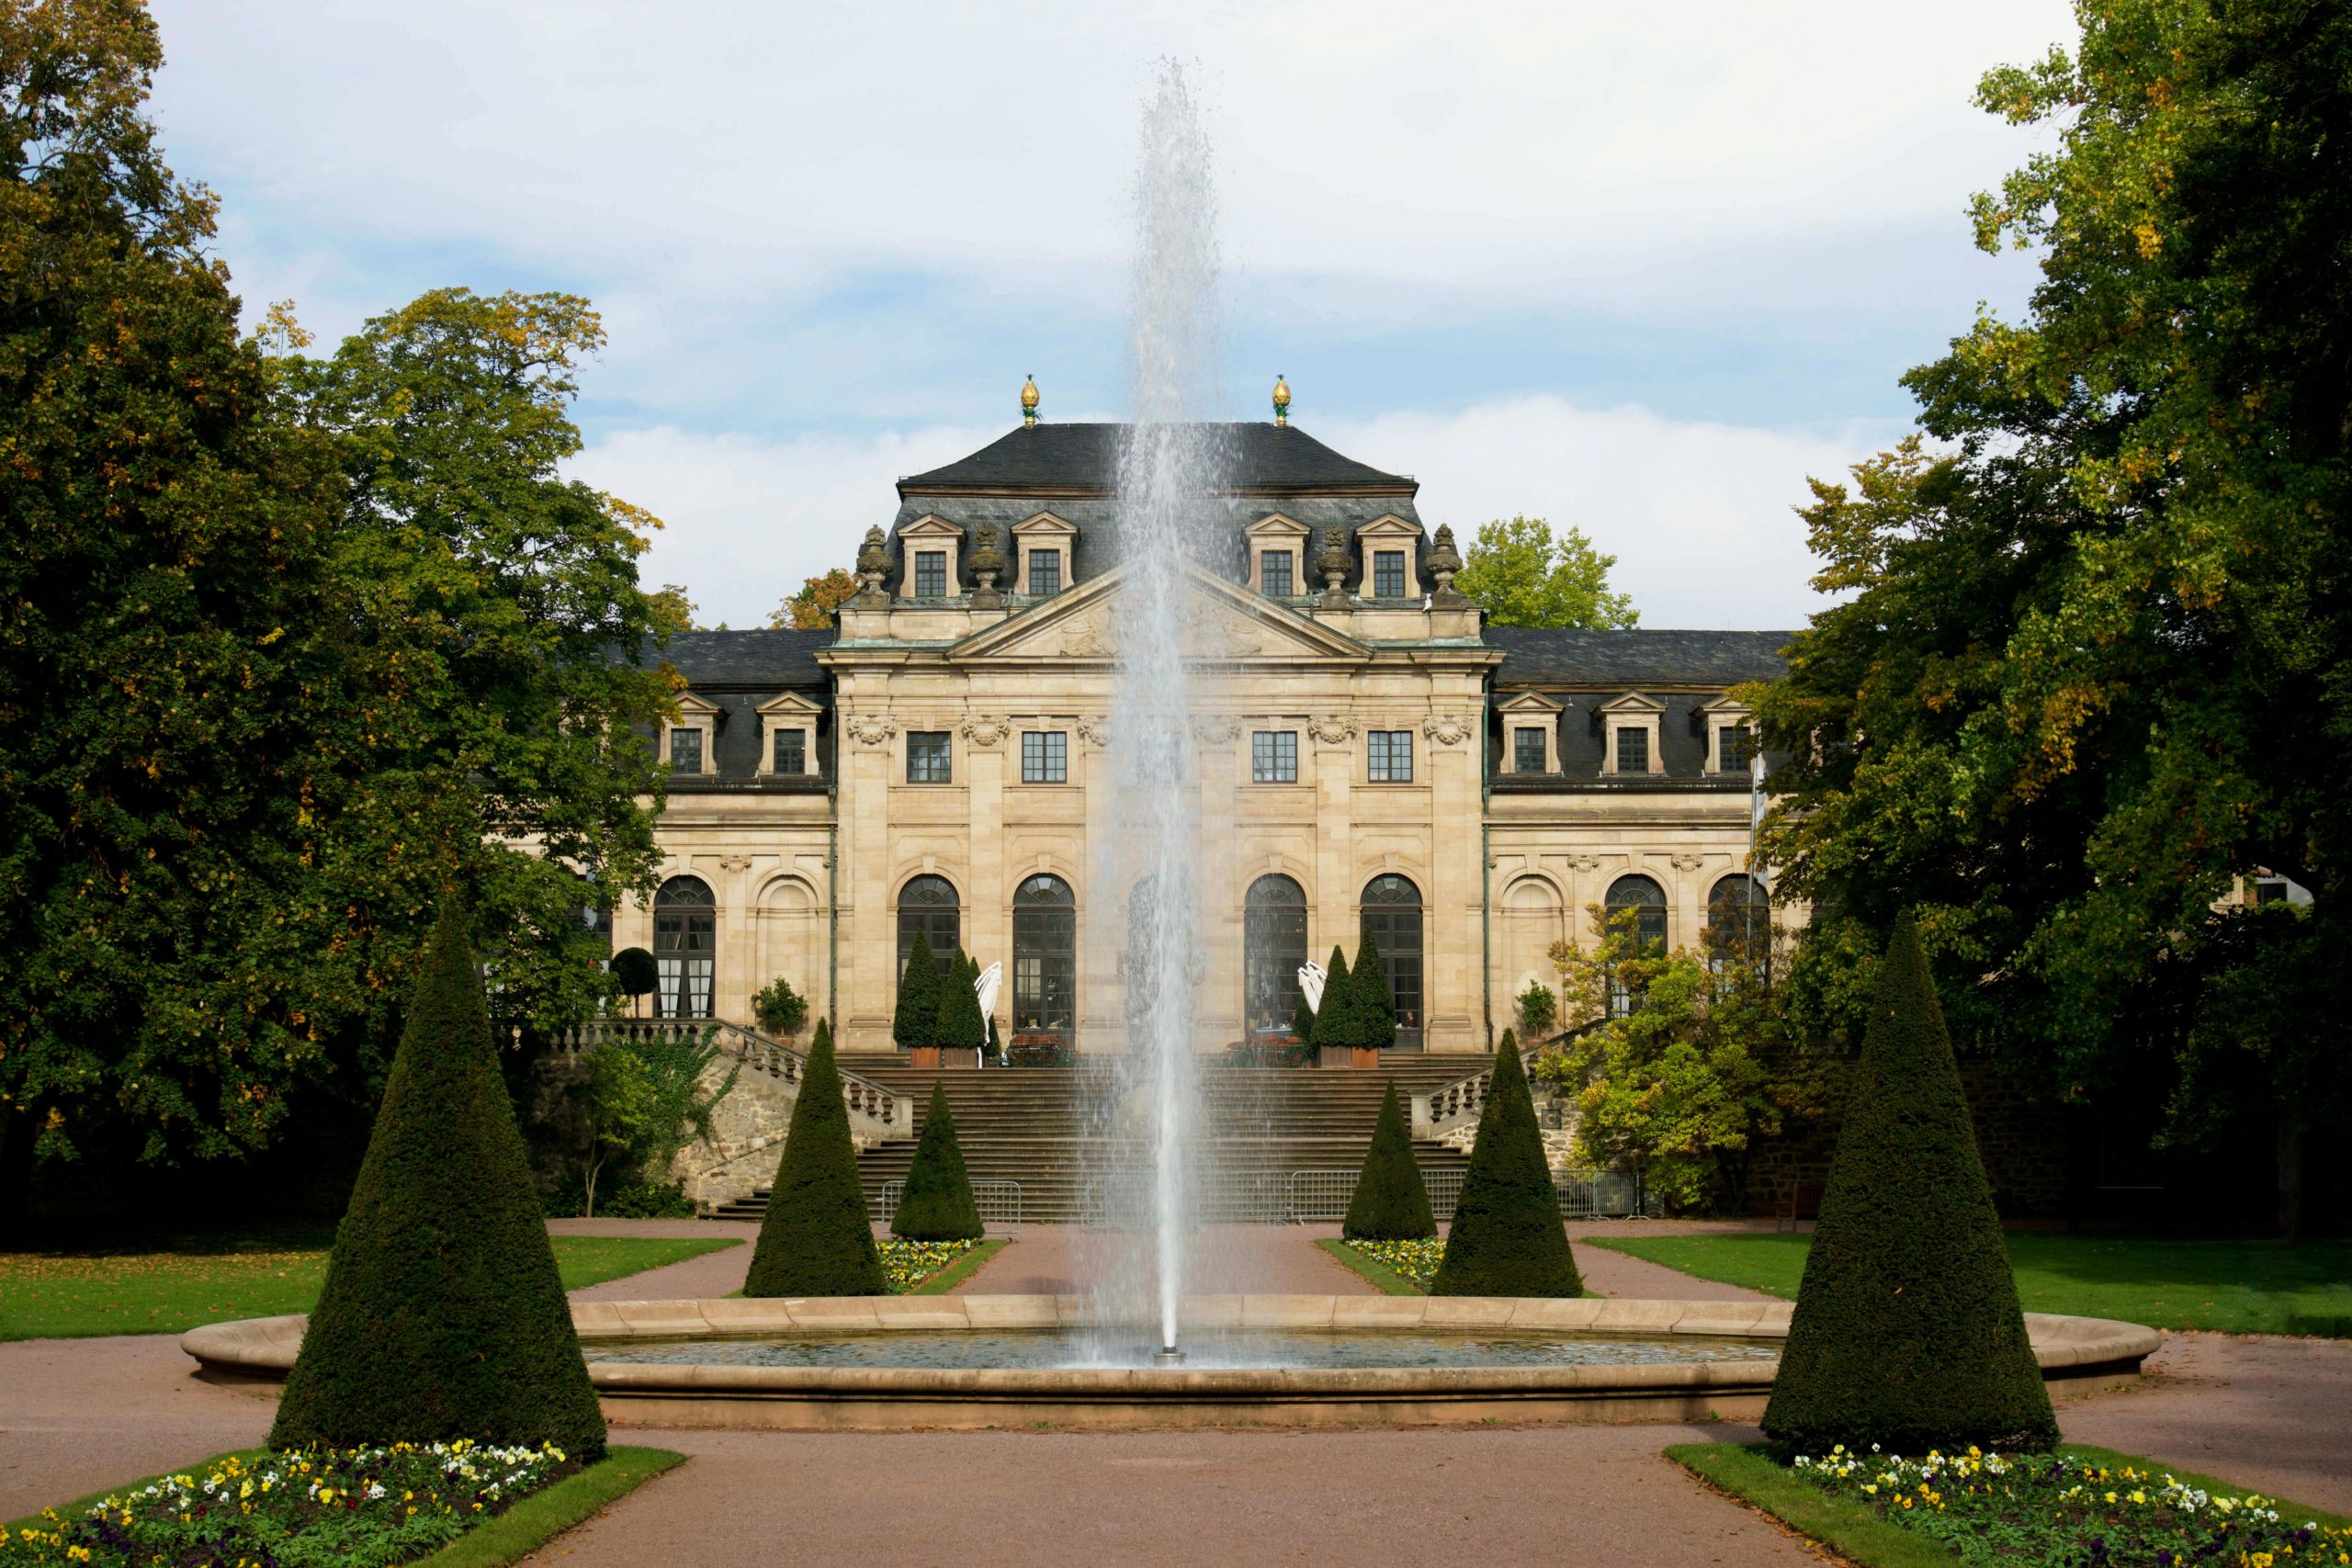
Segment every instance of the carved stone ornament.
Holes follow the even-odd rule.
[[[731,874],[741,874],[749,870],[752,864],[751,859],[747,856],[737,854],[730,854],[721,858],[719,863],[722,870]]]
[[[1600,868],[1600,863],[1597,857],[1587,855],[1576,855],[1568,858],[1568,864],[1572,870],[1581,874],[1589,874],[1597,872]]]
[[[1078,732],[1082,739],[1093,746],[1107,748],[1111,742],[1111,728],[1107,718],[1088,718],[1080,720],[1077,726]]]
[[[975,747],[985,749],[999,745],[1011,731],[1011,724],[1002,718],[976,716],[966,719],[958,726],[958,732]]]
[[[1207,745],[1224,745],[1236,741],[1240,732],[1240,724],[1237,718],[1227,716],[1212,716],[1196,719],[1193,726],[1193,733],[1196,740]]]
[[[865,746],[880,746],[888,743],[899,731],[894,720],[883,716],[859,716],[849,719],[845,725],[852,738]]]
[[[888,595],[882,586],[889,563],[886,538],[878,525],[868,527],[857,558],[857,568],[863,585],[861,596],[869,602],[888,602]]]
[[[1685,873],[1698,872],[1704,865],[1705,860],[1702,854],[1675,854],[1670,857],[1670,863],[1676,870]]]
[[[1432,715],[1424,721],[1422,731],[1425,736],[1438,744],[1451,746],[1461,743],[1470,732],[1470,722],[1460,716],[1443,715]]]
[[[1347,741],[1356,736],[1359,728],[1354,720],[1344,716],[1319,716],[1309,721],[1308,729],[1314,739],[1325,744],[1335,745]]]

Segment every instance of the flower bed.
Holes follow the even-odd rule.
[[[1442,1260],[1446,1242],[1441,1237],[1411,1240],[1374,1241],[1350,1241],[1345,1244],[1426,1292]]]
[[[2178,1565],[2225,1563],[2257,1568],[2291,1568],[2298,1563],[2352,1563],[2352,1530],[2284,1517],[2271,1500],[2254,1494],[2225,1495],[2129,1464],[2111,1469],[2066,1455],[1935,1454],[1919,1459],[1849,1452],[1841,1446],[1824,1458],[1796,1458],[1792,1474],[1829,1495],[1863,1505],[1886,1520],[1928,1537],[1959,1563],[1992,1565],[2021,1562]]]
[[[174,1474],[106,1498],[71,1520],[46,1510],[38,1523],[0,1540],[0,1568],[42,1568],[69,1564],[271,1564],[277,1568],[386,1568],[427,1555],[484,1520],[581,1468],[557,1448],[501,1448],[458,1443],[285,1451],[255,1457],[228,1456],[195,1472]]]
[[[982,1243],[976,1240],[915,1241],[894,1236],[876,1238],[891,1294],[906,1294]]]

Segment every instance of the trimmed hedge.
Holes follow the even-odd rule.
[[[1395,1043],[1398,1018],[1385,964],[1372,932],[1366,930],[1363,935],[1351,977],[1351,995],[1353,1007],[1351,1043],[1358,1046],[1386,1050]]]
[[[1336,943],[1332,950],[1320,1004],[1316,1012],[1311,1043],[1318,1048],[1344,1047],[1352,1043],[1352,1003],[1350,989],[1350,976],[1341,949]]]
[[[939,1002],[936,1044],[945,1048],[978,1049],[985,1043],[988,1021],[980,1012],[975,988],[979,971],[978,964],[959,949],[947,968]]]
[[[1302,1045],[1312,1044],[1316,1014],[1308,1006],[1302,992],[1290,1025],[1292,1037]]]
[[[919,930],[901,975],[892,1027],[892,1040],[899,1049],[910,1051],[937,1045],[941,977],[926,938]]]
[[[980,1239],[984,1230],[961,1152],[943,1082],[934,1079],[923,1125],[891,1228],[894,1235],[912,1240],[937,1241]]]
[[[1993,1196],[1977,1149],[1964,1092],[1916,928],[1907,914],[1896,919],[1881,974],[1778,1376],[1762,1427],[1779,1454],[1824,1453],[1834,1444],[1906,1454],[1966,1450],[2042,1452],[2059,1440],[2052,1407],[2029,1341]]]
[[[1566,1234],[1560,1206],[1544,1154],[1514,1034],[1506,1029],[1496,1056],[1491,1081],[1442,1261],[1430,1289],[1432,1295],[1571,1297],[1582,1294],[1582,1285]]]
[[[1426,1188],[1416,1160],[1396,1083],[1388,1083],[1366,1157],[1343,1224],[1342,1236],[1351,1240],[1406,1240],[1433,1237],[1437,1231]]]
[[[832,1043],[829,1036],[813,1046],[794,1108],[773,1189],[743,1289],[745,1297],[887,1295],[888,1282],[868,1218]],[[928,961],[928,951],[918,945],[917,954]]]
[[[500,1071],[481,987],[454,905],[445,905],[422,962],[371,1137],[268,1442],[274,1448],[470,1439],[500,1445],[556,1443],[584,1462],[605,1452],[606,1429],[588,1376],[528,1164]]]

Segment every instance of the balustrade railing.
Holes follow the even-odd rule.
[[[675,1019],[646,1020],[599,1020],[555,1032],[550,1047],[561,1054],[581,1054],[605,1044],[628,1041],[671,1043],[698,1043],[709,1032],[713,1044],[746,1067],[797,1088],[807,1069],[807,1055],[784,1043],[727,1021]],[[863,1122],[869,1134],[882,1141],[914,1137],[912,1100],[854,1073],[840,1072],[844,1101],[854,1122]]]
[[[1454,1082],[1410,1097],[1411,1135],[1416,1138],[1438,1138],[1462,1128],[1476,1124],[1491,1085],[1492,1068],[1488,1066]],[[1522,1066],[1531,1071],[1542,1050],[1538,1047],[1521,1052]]]

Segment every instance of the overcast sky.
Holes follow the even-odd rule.
[[[1260,419],[1277,371],[1295,387],[1294,423],[1355,457],[1419,477],[1422,517],[1461,529],[1513,512],[1578,525],[1621,560],[1615,575],[1652,626],[1791,626],[1808,611],[1810,565],[1791,504],[1905,429],[1910,405],[1895,378],[1968,325],[1980,300],[2014,311],[2032,284],[2031,258],[1973,251],[1962,208],[2042,142],[1972,107],[1977,75],[2073,40],[2071,9],[2056,0],[1915,7],[1835,0],[1447,6],[1363,0],[978,5],[431,0],[153,0],[168,57],[155,99],[173,164],[223,196],[221,249],[252,310],[288,297],[326,341],[435,286],[573,290],[598,303],[612,342],[582,378],[583,476],[665,518],[646,578],[687,584],[706,622],[755,625],[807,575],[849,560],[865,526],[890,517],[895,477],[954,458],[1012,425],[1023,374],[1036,374],[1048,419],[1119,416],[1136,110],[1163,56],[1183,62],[1212,117],[1227,265],[1227,412]]]

